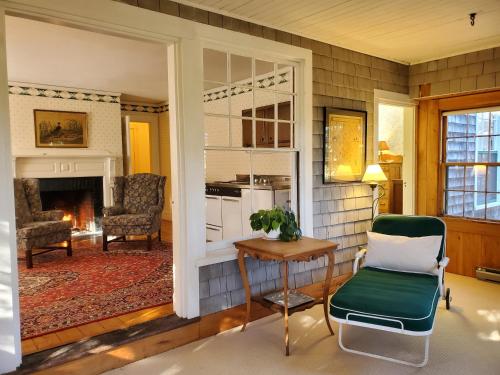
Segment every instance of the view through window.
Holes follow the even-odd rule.
[[[296,92],[295,87],[295,67],[291,64],[235,54],[225,51],[205,48],[203,52],[204,80],[203,101],[204,105],[205,154],[206,206],[206,238],[210,248],[231,245],[235,240],[252,236],[249,218],[250,214],[259,210],[280,206],[297,212],[296,170],[298,154],[294,140]]]
[[[488,220],[500,220],[500,161],[499,157],[500,149],[500,108],[484,109],[443,114],[444,137],[443,148],[443,164],[445,172],[444,207],[445,215]]]

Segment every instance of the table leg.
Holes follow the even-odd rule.
[[[284,260],[283,265],[283,275],[284,281],[283,281],[284,303],[284,314],[285,334],[285,352],[286,356],[289,356],[289,338],[288,315],[288,262]]]
[[[243,250],[239,250],[238,255],[238,260],[239,268],[244,288],[245,288],[246,306],[246,311],[245,320],[241,330],[242,332],[245,330],[246,326],[250,319],[251,307],[251,292],[248,280],[248,277],[246,269],[244,257],[246,252]]]
[[[335,258],[333,250],[327,253],[328,257],[328,266],[326,276],[324,283],[323,292],[323,303],[325,319],[331,335],[334,335],[334,332],[331,326],[329,315],[329,303],[328,299],[329,295],[329,291],[334,268]]]

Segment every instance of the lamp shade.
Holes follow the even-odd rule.
[[[376,184],[379,182],[383,181],[387,181],[387,178],[381,168],[379,164],[372,164],[368,165],[363,176],[362,181],[371,184]]]
[[[383,141],[379,141],[378,147],[379,151],[386,151],[390,149],[388,144],[387,142],[382,140]]]

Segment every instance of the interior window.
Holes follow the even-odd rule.
[[[500,175],[498,170],[500,166],[499,154],[500,150],[500,108],[474,110],[444,114],[443,119],[444,140],[443,147],[443,167],[445,171],[444,208],[446,215],[487,220],[500,220]]]
[[[298,152],[294,147],[295,106],[296,98],[294,65],[209,49],[204,49],[204,89],[203,96],[204,104],[206,204],[207,209],[206,230],[208,249],[231,245],[236,240],[253,236],[249,223],[250,214],[260,209],[270,209],[278,205],[297,212],[297,180],[296,175]]]

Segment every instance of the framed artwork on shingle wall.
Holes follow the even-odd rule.
[[[323,138],[323,183],[336,183],[361,181],[364,172],[366,161],[367,112],[363,111],[334,108],[325,108],[325,113]]]
[[[34,109],[35,131],[35,139],[36,147],[47,148],[84,148],[88,147],[87,113],[81,112],[58,111],[50,110],[42,110]]]

